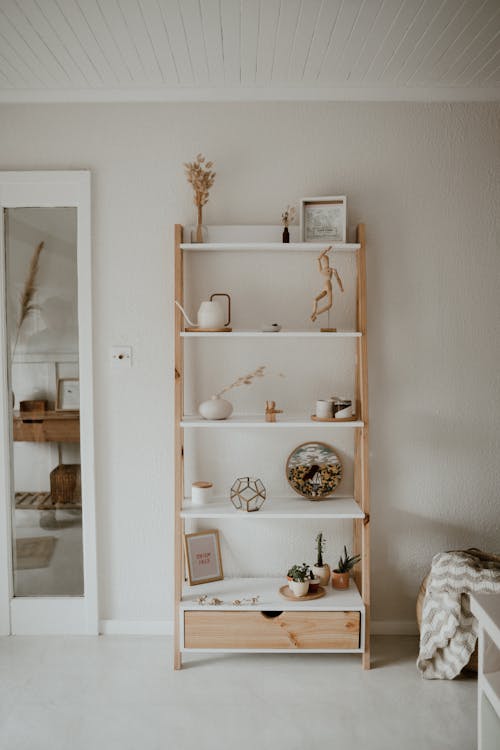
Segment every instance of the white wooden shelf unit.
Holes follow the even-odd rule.
[[[478,750],[495,750],[500,747],[500,594],[476,594],[471,597],[471,611],[478,621],[479,628],[478,637],[479,666],[478,675]]]
[[[228,333],[184,332],[181,311],[175,310],[175,614],[174,668],[181,669],[183,652],[290,652],[361,653],[363,668],[370,668],[370,582],[367,347],[366,324],[366,265],[365,230],[362,224],[357,227],[357,243],[334,244],[334,252],[356,253],[356,310],[357,330],[322,333],[314,331],[287,331],[264,333],[254,330],[241,330]],[[184,415],[184,339],[197,337],[238,338],[276,338],[293,340],[298,337],[321,338],[334,344],[335,339],[354,338],[356,345],[355,393],[357,419],[349,422],[312,422],[309,415],[285,416],[275,423],[267,423],[261,415],[234,415],[227,420],[210,422],[193,415]],[[291,497],[272,497],[260,511],[247,514],[235,511],[228,498],[217,498],[207,506],[194,506],[184,493],[184,429],[228,429],[276,430],[299,428],[310,430],[354,430],[354,497],[337,496],[317,502]],[[353,550],[362,557],[347,591],[334,590],[328,585],[325,597],[311,601],[285,601],[278,592],[285,579],[261,578],[235,578],[190,588],[184,584],[185,564],[183,549],[185,522],[193,519],[236,519],[249,523],[288,519],[353,519]],[[263,241],[255,242],[234,241],[236,227],[212,227],[209,234],[214,241],[206,244],[183,244],[183,226],[175,225],[175,298],[184,304],[184,253],[233,252],[318,252],[325,248],[324,244],[292,242],[288,245],[268,241],[269,227],[240,227],[240,236],[251,236]],[[199,604],[198,597],[204,593],[215,594],[227,603],[221,605]],[[259,596],[258,603],[235,606],[228,601]]]

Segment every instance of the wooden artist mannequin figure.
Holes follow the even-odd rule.
[[[331,245],[323,250],[317,258],[319,271],[325,279],[322,291],[315,297],[311,319],[314,323],[319,315],[330,310],[333,304],[332,275],[334,275],[341,292],[345,291],[340,277],[336,269],[330,266],[328,253],[331,249]],[[318,303],[326,297],[326,301],[322,307],[318,308]]]

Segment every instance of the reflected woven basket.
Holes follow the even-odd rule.
[[[50,472],[50,494],[53,501],[60,503],[68,503],[77,501],[81,501],[81,468],[79,464],[61,464]]]
[[[427,582],[429,575],[427,573],[421,584],[418,593],[416,603],[416,614],[418,625],[420,631],[422,616],[422,609],[427,587]],[[500,563],[500,556],[490,553],[486,553],[475,548],[471,548],[466,551],[473,554],[481,560],[488,562],[496,562]],[[477,644],[468,663],[464,668],[465,670],[477,673],[478,671],[478,649]]]

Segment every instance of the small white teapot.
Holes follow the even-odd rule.
[[[194,329],[198,330],[223,329],[230,325],[231,313],[231,299],[229,295],[225,293],[213,293],[208,301],[202,301],[197,314],[197,324],[192,322],[183,308],[176,299],[175,303],[182,313],[189,326],[186,330]],[[212,300],[215,297],[226,297],[228,306],[227,315],[227,322],[225,313],[221,304],[217,301]]]

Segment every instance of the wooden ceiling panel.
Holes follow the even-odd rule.
[[[500,99],[500,0],[0,0],[0,101],[142,100],[211,99],[424,99],[468,100]]]

